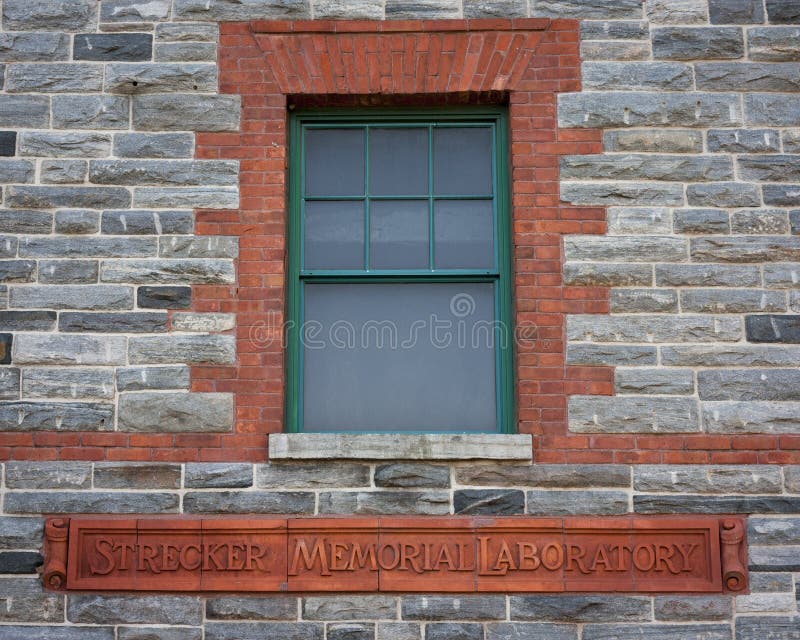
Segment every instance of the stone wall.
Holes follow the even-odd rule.
[[[800,3],[792,0],[359,0],[3,0],[0,39],[0,180],[0,458],[4,459],[0,540],[0,638],[171,640],[271,637],[338,640],[601,638],[787,639],[800,637],[797,597],[800,566],[800,194]],[[275,116],[276,104],[244,114],[239,96],[219,91],[220,22],[271,19],[423,19],[532,17],[580,19],[582,90],[562,94],[552,115],[575,142],[602,129],[604,152],[566,156],[560,166],[560,193],[565,202],[607,211],[606,234],[570,235],[563,242],[563,284],[591,296],[610,287],[603,313],[572,313],[554,348],[588,379],[573,387],[567,420],[534,431],[535,464],[483,463],[266,462],[267,433],[281,430],[281,421],[249,416],[222,381],[247,359],[236,343],[236,291],[255,281],[282,288],[283,247],[245,244],[220,230],[253,187],[239,170],[236,132],[244,119]],[[751,593],[743,596],[380,596],[236,597],[44,595],[35,574],[44,513],[92,513],[504,514],[749,513]],[[564,412],[564,395],[537,390],[523,410]],[[249,387],[281,396],[273,380],[254,370]],[[566,314],[580,305],[560,298],[549,307]],[[264,171],[281,169],[286,158],[265,156]],[[242,272],[243,256],[263,269]],[[535,292],[519,292],[518,300],[538,300]]]

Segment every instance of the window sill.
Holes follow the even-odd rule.
[[[271,460],[335,459],[384,460],[481,460],[532,461],[532,437],[528,434],[331,434],[305,433],[282,433],[269,435],[269,456]]]

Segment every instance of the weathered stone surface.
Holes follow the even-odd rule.
[[[713,152],[748,153],[761,153],[778,152],[780,147],[780,138],[777,130],[765,129],[717,129],[708,131],[707,136],[708,151]]]
[[[32,163],[26,160],[6,159],[0,159],[0,179],[6,183],[27,183],[33,181],[34,169]]]
[[[745,595],[737,599],[737,613],[755,613],[796,612],[796,599],[793,593],[777,594],[758,594],[753,594]]]
[[[451,622],[440,622],[426,625],[425,640],[483,640],[484,636],[482,625],[475,623]]]
[[[233,395],[226,393],[188,393],[139,392],[121,394],[119,400],[118,428],[122,431],[149,432],[222,432],[232,430],[234,417],[233,406]]]
[[[800,400],[800,369],[760,369],[738,370],[705,370],[697,372],[698,393],[701,400],[723,401],[728,400],[746,401],[751,400],[795,401]]]
[[[585,62],[582,66],[582,79],[585,87],[593,89],[606,90],[636,90],[659,89],[672,91],[689,90],[693,88],[692,70],[689,65],[680,63],[660,62]]]
[[[163,185],[237,185],[238,161],[192,160],[96,160],[91,162],[90,171],[91,182],[98,184]]]
[[[651,56],[650,44],[649,41],[622,41],[613,40],[609,41],[585,41],[581,43],[580,50],[581,60],[619,60],[623,61],[642,60],[649,60]]]
[[[0,574],[28,574],[35,573],[38,567],[43,564],[43,557],[39,552],[27,551],[8,551],[4,552],[0,552]]]
[[[16,364],[67,365],[85,365],[89,366],[118,365],[125,363],[127,338],[120,336],[94,336],[24,333],[20,333],[15,335],[13,359]]]
[[[111,309],[131,309],[133,305],[133,291],[130,287],[106,285],[67,285],[48,287],[30,285],[12,287],[9,296],[10,305],[17,308],[83,309],[88,310]]]
[[[50,331],[55,329],[57,312],[51,311],[0,311],[0,325],[10,331]]]
[[[16,149],[17,131],[0,131],[0,156],[12,156],[16,155]]]
[[[234,329],[236,325],[236,315],[224,313],[206,313],[181,312],[171,315],[171,331],[203,332],[221,332]]]
[[[702,0],[646,0],[645,5],[647,18],[653,23],[660,24],[689,24],[706,22],[708,12],[706,3]]]
[[[564,241],[564,249],[565,259],[569,261],[586,261],[609,262],[619,261],[634,262],[651,262],[655,260],[666,262],[681,262],[686,261],[688,257],[686,240],[668,236],[629,236],[619,237],[597,236],[565,236]]]
[[[774,182],[795,182],[800,180],[800,156],[792,155],[763,155],[759,156],[740,156],[737,160],[740,175],[744,180]],[[792,65],[797,67],[800,65]]]
[[[744,104],[745,120],[747,124],[776,127],[785,126],[800,126],[800,96],[790,95],[780,95],[772,93],[749,93],[744,95]]]
[[[703,137],[701,132],[688,129],[660,129],[649,128],[645,129],[622,129],[605,131],[603,135],[604,149],[610,151],[650,152],[671,153],[701,153],[703,149]]]
[[[791,185],[773,184],[771,185],[763,185],[762,191],[764,203],[768,205],[779,206],[800,206],[800,185]]]
[[[612,313],[641,313],[678,312],[678,295],[675,290],[663,289],[615,289],[610,293],[610,308]]]
[[[102,0],[100,18],[101,22],[149,22],[167,19],[170,13],[170,0]]]
[[[716,313],[732,313],[783,311],[787,308],[784,292],[755,289],[728,289],[723,292],[719,289],[689,289],[680,291],[681,310],[685,312]]]
[[[652,268],[648,265],[601,263],[566,263],[564,267],[564,283],[569,285],[590,286],[621,286],[648,285],[652,284]]]
[[[140,158],[191,158],[194,141],[192,134],[184,133],[121,133],[114,136],[114,154],[119,157]]]
[[[133,124],[136,129],[151,131],[184,131],[188,130],[207,131],[234,131],[238,129],[239,123],[240,101],[239,96],[218,95],[166,94],[139,95],[133,98]]]
[[[309,0],[213,0],[209,2],[202,0],[177,0],[174,4],[174,17],[183,20],[190,19],[216,21],[245,20],[272,19],[297,19],[310,17]]]
[[[40,180],[42,183],[57,184],[68,184],[83,183],[86,179],[88,172],[88,163],[84,160],[64,159],[56,160],[43,160],[40,164]]]
[[[158,284],[216,284],[231,283],[235,281],[235,270],[232,262],[228,260],[206,259],[152,259],[148,260],[104,260],[101,266],[100,281],[113,283]]]
[[[731,630],[729,625],[698,624],[680,625],[651,624],[641,625],[619,624],[621,625],[587,625],[584,629],[582,638],[586,640],[667,640],[677,637],[692,638],[698,640],[731,640]]]
[[[256,623],[226,622],[214,622],[205,624],[204,640],[229,640],[234,637],[240,640],[263,640],[267,638],[279,638],[283,640],[324,640],[324,625],[320,623],[302,622],[260,622]]]
[[[19,151],[22,156],[53,156],[59,158],[97,158],[109,155],[111,151],[111,136],[105,133],[73,131],[21,131],[19,138]]]
[[[677,184],[648,182],[625,182],[607,183],[561,182],[561,196],[563,200],[578,205],[646,205],[679,206],[684,204],[684,196],[683,187]]]
[[[7,0],[3,5],[3,29],[8,30],[22,30],[26,29],[60,31],[76,31],[91,26],[96,16],[97,3],[90,0]]]
[[[106,623],[151,624],[196,625],[202,622],[202,601],[196,597],[158,595],[154,596],[146,595],[129,596],[89,594],[76,594],[70,596],[67,609],[67,620],[79,623]]]
[[[749,558],[749,567],[751,571],[779,572],[794,571],[800,571],[800,562],[798,562],[800,547],[796,546],[750,546],[748,550]]]
[[[309,620],[352,620],[365,619],[378,620],[382,619],[391,620],[395,619],[397,615],[397,598],[386,595],[348,595],[342,594],[335,597],[317,597],[311,596],[303,598],[302,607],[302,618]]]
[[[93,481],[95,488],[123,489],[179,489],[181,484],[181,466],[177,464],[164,464],[145,462],[140,463],[124,462],[96,462],[94,466]]]
[[[374,481],[376,486],[383,487],[413,488],[417,487],[426,488],[446,488],[450,486],[450,469],[446,466],[412,463],[396,463],[379,465],[375,468]]]
[[[757,266],[722,265],[701,265],[664,264],[655,266],[656,285],[661,286],[756,286],[760,284],[760,274]]]
[[[73,402],[43,402],[9,402],[0,404],[0,426],[2,430],[19,432],[32,431],[88,431],[109,430],[113,428],[114,418],[114,406],[110,404]]]
[[[73,56],[75,60],[114,61],[134,62],[148,60],[152,57],[152,35],[145,33],[117,33],[111,34],[83,33],[74,35]]]
[[[680,397],[657,397],[621,396],[612,397],[594,396],[572,396],[569,400],[569,425],[571,430],[583,433],[675,433],[699,431],[699,418],[696,399]]]
[[[762,3],[757,0],[709,0],[709,16],[712,24],[745,24],[760,23],[764,21],[764,13]]]
[[[5,496],[5,512],[17,514],[65,513],[178,513],[179,497],[176,493],[159,492],[85,491],[27,491],[25,492],[11,492]],[[100,608],[87,607],[87,611],[95,610],[98,616],[103,615]],[[71,617],[73,621],[80,621]],[[95,621],[101,620],[99,616]]]
[[[51,32],[11,32],[0,33],[0,62],[24,62],[43,61],[48,62],[68,59],[69,53],[69,37],[67,33]]]
[[[718,209],[686,209],[684,210],[676,209],[673,215],[673,225],[675,233],[690,234],[699,234],[730,233],[730,228],[729,216],[726,211]]]
[[[239,202],[238,189],[222,187],[207,187],[197,186],[195,187],[141,187],[135,189],[133,203],[134,207],[171,208],[213,208],[217,209],[236,208]]]
[[[618,20],[582,20],[580,26],[581,40],[644,40],[648,38],[649,33],[648,22],[643,20],[632,20],[628,21]]]
[[[521,620],[572,622],[602,622],[645,621],[650,619],[651,611],[650,598],[602,594],[600,595],[544,595],[510,596],[511,618]]]
[[[193,228],[193,215],[191,211],[159,211],[123,209],[119,210],[103,211],[102,216],[102,233],[112,235],[143,235],[167,233],[191,233]]]
[[[686,370],[662,368],[647,369],[638,367],[630,368],[619,367],[615,371],[615,390],[616,394],[675,395],[691,395],[694,391],[694,384],[692,372]]]
[[[17,368],[4,367],[0,369],[0,400],[15,400],[19,398],[20,390],[20,370]]]
[[[112,333],[158,333],[167,331],[167,314],[154,312],[100,313],[91,313],[67,312],[61,314],[59,320],[59,330],[63,332],[89,332]]]
[[[61,462],[40,462],[36,461],[14,462],[6,462],[6,486],[11,489],[89,489],[92,485],[92,463],[75,461]]]
[[[52,103],[54,127],[70,129],[126,129],[129,125],[129,98],[122,96],[113,96],[66,95],[62,96],[54,96]]]
[[[169,336],[135,337],[130,338],[129,358],[132,364],[197,363],[230,364],[235,363],[235,342],[233,336],[213,335],[204,336],[174,335]]]
[[[704,59],[734,59],[742,57],[744,53],[742,29],[731,27],[658,27],[651,29],[652,46],[654,58],[659,59],[685,60]]]
[[[245,488],[253,485],[253,465],[238,463],[186,463],[185,468],[184,484],[188,488]]]
[[[800,424],[800,402],[762,402],[758,401],[744,402],[733,401],[731,402],[703,402],[703,422],[707,431],[714,433],[768,433],[783,434],[796,432]]]
[[[319,462],[305,463],[279,464],[264,464],[256,466],[256,486],[262,488],[304,488],[364,486],[370,486],[370,472],[369,465],[337,462],[328,463]]]
[[[669,209],[664,207],[609,207],[608,212],[608,235],[634,235],[645,234],[664,235],[672,232],[672,217]]]
[[[753,60],[776,61],[791,61],[800,60],[800,27],[752,27],[747,30],[749,57]]]
[[[219,513],[294,514],[314,514],[314,494],[310,492],[276,492],[254,491],[211,491],[205,492],[191,491],[185,494],[183,501],[183,508],[186,513]]]
[[[24,398],[62,398],[66,399],[85,398],[114,398],[114,374],[112,369],[64,368],[46,368],[26,367],[23,374],[22,389]]]
[[[570,344],[567,348],[567,360],[568,364],[595,366],[609,366],[630,364],[641,365],[657,365],[657,352],[655,346],[634,345],[584,344]]]
[[[177,22],[175,23],[165,23],[157,24],[155,28],[156,39],[161,41],[178,42],[182,41],[205,42],[214,42],[218,39],[219,33],[219,28],[217,24],[202,22]]]
[[[17,256],[18,246],[18,242],[17,238],[9,236],[0,236],[0,258],[13,258]]]
[[[327,625],[326,636],[327,640],[374,640],[374,629],[375,625],[372,623],[351,622],[353,623],[335,623]]]
[[[628,495],[625,491],[595,490],[560,490],[556,491],[536,490],[527,492],[527,514],[543,516],[559,516],[588,514],[595,515],[614,515],[627,513],[629,509],[629,502]]]
[[[53,222],[53,215],[47,212],[32,210],[14,210],[0,209],[0,233],[25,234],[48,234],[52,232]]]
[[[789,237],[746,236],[695,238],[690,240],[690,252],[693,260],[701,262],[738,262],[745,263],[800,261],[800,243],[797,239]]]
[[[8,188],[6,203],[10,206],[16,208],[48,208],[67,207],[99,209],[109,207],[125,207],[130,204],[131,196],[127,189],[114,187],[56,186],[12,186]]]
[[[38,278],[40,284],[55,284],[96,283],[98,275],[98,265],[97,261],[82,260],[40,260]]]
[[[448,491],[391,491],[323,492],[319,494],[319,514],[359,515],[380,514],[414,515],[440,515],[450,513],[450,497]]]
[[[102,69],[100,65],[62,62],[63,63],[17,63],[9,65],[6,74],[5,90],[11,93],[28,92],[61,93],[79,91],[100,91],[103,86]]]
[[[713,493],[717,494],[732,493],[758,494],[763,493],[782,493],[782,483],[780,470],[774,466],[754,465],[745,467],[692,465],[638,465],[633,467],[633,486],[635,490],[645,492],[696,493]]]
[[[686,494],[674,495],[638,494],[633,497],[635,512],[648,514],[663,513],[703,513],[710,514],[771,513],[791,513],[796,512],[800,506],[800,498],[796,498],[776,496],[724,496],[692,495]]]
[[[464,515],[513,515],[522,514],[525,509],[525,497],[523,491],[512,489],[471,489],[469,490],[459,490],[454,492],[453,502],[454,506],[454,513]]]
[[[105,78],[105,90],[111,93],[134,94],[160,94],[187,91],[201,91],[208,92],[217,90],[217,69],[215,64],[186,63],[134,64],[115,64],[106,65]]]
[[[774,518],[764,518],[754,517],[748,519],[748,542],[753,545],[800,545],[800,518],[796,517]]]
[[[473,464],[468,466],[455,468],[455,482],[460,485],[497,486],[529,486],[563,488],[587,487],[630,487],[630,467],[619,465],[565,465],[551,464],[542,466],[526,464]]]
[[[29,127],[33,128],[50,126],[50,118],[49,98],[45,96],[29,95],[1,95],[0,100],[0,126],[7,127]]]
[[[199,627],[127,627],[119,626],[118,631],[117,640],[202,640],[203,629]]]
[[[59,234],[75,235],[90,234],[96,233],[99,229],[99,219],[100,215],[98,211],[76,209],[78,210],[67,209],[55,212],[55,232]],[[95,276],[91,281],[96,282],[97,263],[95,263]]]
[[[101,626],[88,628],[77,627],[24,625],[17,626],[13,625],[5,625],[2,630],[13,640],[21,639],[30,640],[114,640],[115,636],[114,628],[110,626],[106,627]]]
[[[762,343],[800,343],[800,317],[793,315],[784,315],[767,314],[763,315],[750,315],[745,317],[746,339],[751,342]]]
[[[654,598],[654,605],[655,619],[660,620],[690,622],[701,620],[728,620],[731,616],[732,606],[732,599],[727,596],[709,595],[711,596],[662,596]]]
[[[733,94],[638,92],[617,93],[613,92],[588,92],[584,93],[564,93],[558,95],[558,109],[559,127],[628,127],[661,126],[668,122],[680,123],[682,127],[736,126],[743,121],[737,95]]]
[[[567,336],[569,340],[600,342],[714,342],[739,340],[742,334],[740,321],[736,318],[722,316],[656,315],[612,316],[586,315],[570,315],[567,320]]]
[[[771,573],[767,572],[761,573],[750,571],[748,578],[749,585],[752,592],[787,592],[793,590],[793,583],[791,574]]]
[[[386,0],[385,7],[386,19],[410,20],[417,19],[443,19],[459,17],[460,9],[458,3],[453,0]]]
[[[543,0],[538,0],[533,10],[533,16],[540,17],[594,19],[638,19],[642,17],[642,3],[638,0],[621,0],[610,3],[598,0]]]
[[[142,286],[137,289],[137,305],[142,308],[173,309],[179,309],[186,308],[190,305],[191,299],[191,288],[186,286]]]
[[[159,240],[159,253],[162,257],[175,258],[237,258],[239,248],[239,238],[232,236],[161,236]]]
[[[41,518],[4,516],[0,516],[0,549],[22,549],[31,548],[31,540],[41,540],[43,533],[43,523]]]
[[[736,91],[797,92],[800,88],[800,71],[795,63],[771,62],[757,62],[749,63],[740,61],[733,63],[699,63],[695,65],[695,81],[698,89],[714,91]]]
[[[731,215],[731,229],[733,233],[745,235],[773,235],[784,234],[789,231],[789,222],[786,212],[781,210],[758,209],[756,210],[744,211],[736,212]]]
[[[206,615],[208,619],[217,620],[291,620],[297,618],[297,599],[292,597],[244,597],[228,596],[226,597],[210,598],[206,604]]]
[[[687,201],[690,206],[713,207],[755,207],[761,204],[757,186],[752,184],[729,182],[726,183],[692,184],[687,186]]]
[[[633,154],[615,154],[613,155],[583,155],[562,157],[560,165],[560,175],[562,180],[576,179],[599,180],[634,180],[638,179],[688,182],[725,180],[734,178],[731,159],[717,156]]]
[[[506,616],[506,605],[504,596],[491,595],[461,596],[457,597],[443,596],[404,596],[401,605],[401,617],[406,620],[436,621],[459,620],[503,620]]]
[[[796,493],[800,493],[800,466],[788,466],[784,468],[785,484],[787,492]]]
[[[409,623],[379,622],[376,626],[376,640],[421,640],[421,629],[419,624]]]
[[[154,60],[161,62],[215,62],[217,57],[217,47],[215,43],[209,42],[161,42],[155,44],[154,51]],[[330,0],[333,2],[340,2],[343,0]]]
[[[546,638],[550,640],[577,640],[577,625],[542,623],[503,622],[486,624],[486,640],[534,640]]]
[[[796,636],[798,617],[760,616],[737,616],[735,626],[735,640],[763,640],[767,637],[771,640],[793,640],[793,636]]]
[[[118,391],[137,391],[159,389],[189,389],[189,369],[184,365],[173,366],[126,367],[116,369],[116,382]]]
[[[800,22],[800,10],[792,0],[767,0],[765,2],[769,23],[795,23]]]

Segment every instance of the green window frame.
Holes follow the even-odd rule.
[[[286,336],[286,431],[291,432],[309,432],[303,427],[304,357],[302,334],[304,323],[304,287],[309,284],[337,283],[493,283],[495,348],[495,388],[496,420],[494,429],[479,431],[483,433],[513,433],[515,416],[513,362],[514,334],[512,320],[508,131],[507,111],[504,107],[477,106],[440,109],[295,110],[289,112],[288,254]],[[428,128],[428,187],[429,263],[427,269],[370,269],[370,203],[386,199],[399,200],[404,198],[418,200],[421,196],[378,196],[369,194],[369,130],[377,128],[384,129],[394,127]],[[350,200],[364,202],[364,264],[362,269],[304,269],[304,212],[307,201]],[[435,269],[434,208],[436,201],[480,199],[492,200],[494,264],[492,268],[464,269]],[[364,193],[356,196],[307,196],[305,192],[306,131],[314,129],[359,128],[365,130],[364,165]],[[433,134],[438,127],[490,127],[492,142],[491,154],[493,192],[489,194],[434,194],[433,173]],[[422,428],[397,430],[403,433],[459,433],[459,430],[432,430]],[[335,431],[342,433],[392,433],[384,429],[342,429]]]

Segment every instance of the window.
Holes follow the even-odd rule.
[[[296,112],[290,118],[290,187],[287,418],[289,431],[320,432],[511,432],[513,413],[511,354],[506,121],[503,109],[475,108],[458,111]]]

